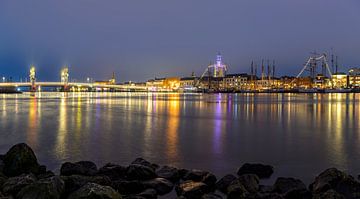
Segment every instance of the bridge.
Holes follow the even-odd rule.
[[[0,89],[9,89],[13,88],[17,90],[24,88],[29,88],[29,91],[35,92],[36,91],[40,91],[44,88],[49,87],[56,88],[62,91],[147,91],[147,87],[145,85],[125,84],[115,84],[115,79],[114,75],[109,81],[97,82],[86,82],[88,83],[80,82],[69,82],[69,75],[67,67],[62,69],[61,74],[61,81],[57,82],[40,82],[36,81],[36,74],[35,67],[31,65],[29,76],[30,82],[0,82]]]

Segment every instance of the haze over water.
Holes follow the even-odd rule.
[[[173,165],[179,167],[204,169],[214,172],[219,177],[225,174],[236,172],[238,167],[247,162],[260,162],[273,165],[276,170],[270,182],[278,176],[288,176],[300,178],[308,183],[319,173],[328,167],[336,167],[354,174],[360,174],[360,118],[359,95],[355,94],[196,94],[132,93],[70,93],[66,96],[62,93],[42,93],[41,96],[31,97],[27,93],[16,95],[0,95],[0,154],[4,153],[13,145],[20,142],[26,142],[33,148],[40,162],[52,169],[58,169],[63,161],[93,160],[99,167],[108,162],[126,165],[137,157],[142,157],[154,163]]]

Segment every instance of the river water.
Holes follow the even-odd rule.
[[[173,165],[179,167],[204,169],[215,173],[219,177],[224,174],[235,173],[238,167],[247,162],[260,162],[275,166],[275,174],[267,182],[272,183],[277,176],[290,176],[299,178],[308,183],[312,181],[316,174],[329,167],[336,167],[355,175],[360,174],[360,107],[358,94],[198,94],[156,93],[39,93],[33,98],[27,93],[15,95],[0,95],[0,153],[4,153],[13,145],[20,142],[25,142],[33,148],[40,162],[57,171],[63,161],[92,160],[100,166],[108,162],[127,164],[137,157],[142,157],[156,163]]]

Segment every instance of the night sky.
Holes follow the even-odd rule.
[[[94,0],[31,0],[0,0],[0,76],[11,76],[15,79],[28,75],[29,64],[36,64],[39,80],[58,80],[61,67],[65,64],[70,65],[70,77],[80,80],[90,77],[97,79],[109,79],[114,70],[118,81],[141,81],[156,77],[171,76],[188,76],[193,71],[200,75],[210,61],[213,61],[217,52],[221,52],[232,73],[249,72],[251,60],[275,59],[277,64],[277,74],[294,74],[299,71],[311,52],[315,50],[319,52],[333,50],[339,57],[339,62],[343,69],[356,66],[360,67],[360,0],[204,0]]]

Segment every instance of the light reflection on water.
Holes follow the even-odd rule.
[[[274,165],[276,169],[275,177],[280,175],[298,177],[308,182],[318,173],[327,167],[337,167],[353,174],[360,173],[359,95],[355,94],[210,94],[143,93],[44,93],[35,97],[29,97],[29,94],[13,95],[0,95],[0,153],[4,153],[11,145],[20,142],[26,142],[34,148],[41,162],[53,169],[58,169],[62,161],[93,160],[100,165],[111,162],[127,164],[135,158],[140,156],[161,164],[172,164],[179,167],[207,169],[220,175],[236,171],[236,168],[245,162],[263,162]]]

